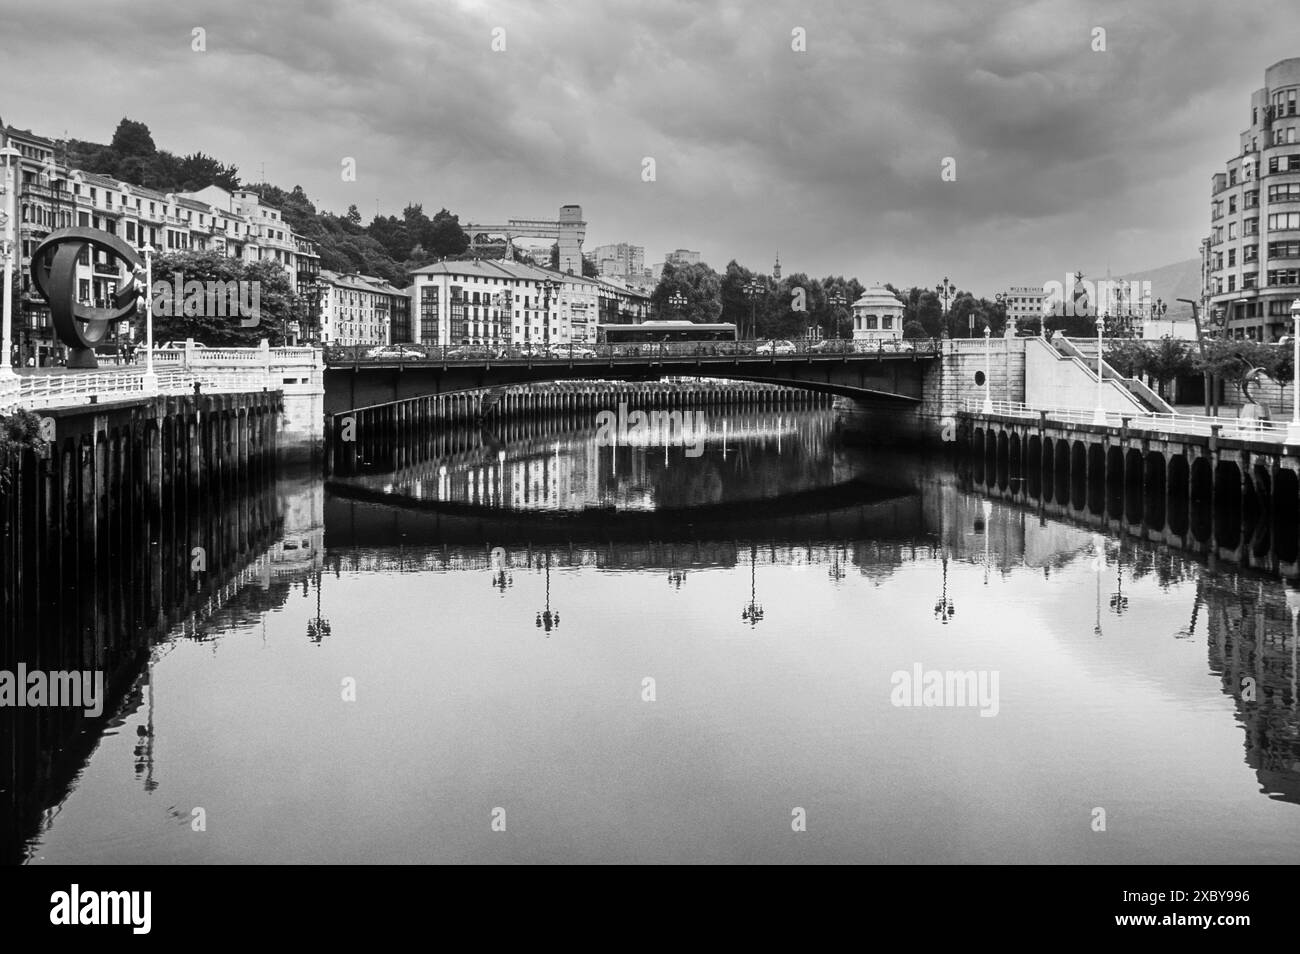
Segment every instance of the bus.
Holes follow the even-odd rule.
[[[698,323],[682,320],[650,320],[633,324],[603,323],[597,325],[598,342],[604,344],[679,343],[720,342],[737,342],[736,324],[730,323]]]

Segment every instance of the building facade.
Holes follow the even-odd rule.
[[[1042,320],[1048,297],[1043,287],[1027,286],[1010,286],[1002,293],[1009,327],[1021,328],[1028,320]]]
[[[633,298],[631,293],[606,290],[600,281],[501,259],[438,262],[412,272],[411,319],[414,342],[426,345],[490,347],[583,344],[594,343],[603,305],[611,297]]]
[[[320,330],[322,343],[342,346],[363,345],[382,345],[411,342],[411,312],[409,291],[398,288],[380,278],[353,273],[345,274],[322,269],[319,273],[320,305]]]
[[[1240,134],[1238,152],[1227,162],[1225,171],[1213,175],[1211,191],[1211,231],[1205,251],[1206,294],[1212,322],[1233,337],[1272,341],[1290,332],[1290,306],[1300,293],[1300,56],[1275,63],[1265,71],[1265,85],[1250,96],[1250,127]]]

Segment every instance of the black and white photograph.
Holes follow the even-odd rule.
[[[3,291],[0,398],[0,848],[21,882],[57,885],[23,921],[155,936],[171,904],[127,884],[170,885],[157,866],[746,865],[987,866],[1031,887],[1050,864],[1105,886],[1059,904],[1116,935],[1195,931],[1244,942],[1277,916],[1243,872],[1300,861],[1300,16],[1294,0],[1000,0],[872,2],[357,0],[0,0],[0,212]]]

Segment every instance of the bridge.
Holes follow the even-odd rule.
[[[557,220],[545,220],[512,218],[505,224],[466,224],[461,229],[470,239],[472,243],[479,243],[484,236],[503,235],[509,244],[515,237],[523,236],[549,239],[559,245],[559,272],[581,276],[582,262],[582,244],[585,238],[586,223],[583,219],[581,206],[576,205],[561,206]]]
[[[800,350],[787,354],[761,353],[762,343],[743,342],[724,347],[599,345],[556,349],[540,356],[517,349],[495,357],[469,355],[469,349],[412,348],[406,356],[365,358],[360,350],[332,354],[325,369],[326,414],[460,392],[556,381],[652,381],[676,377],[723,379],[792,387],[905,409],[918,407],[924,399],[925,376],[941,352],[936,342],[917,347],[834,353]]]

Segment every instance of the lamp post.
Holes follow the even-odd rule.
[[[0,380],[10,380],[16,377],[11,365],[13,306],[13,272],[17,207],[15,194],[16,190],[13,162],[22,155],[17,149],[7,145],[0,149],[0,155],[4,161],[4,202],[0,212],[0,220],[3,224],[3,235],[0,239],[4,258],[3,287],[3,322],[0,344],[2,355],[0,362]]]
[[[1293,322],[1293,360],[1292,377],[1293,399],[1293,417],[1291,422],[1288,426],[1285,440],[1287,444],[1300,445],[1300,375],[1297,375],[1297,368],[1300,364],[1300,297],[1291,303],[1290,312]]]
[[[678,291],[674,291],[668,298],[668,303],[675,312],[679,312],[687,304],[687,298]]]
[[[153,368],[153,319],[152,306],[153,302],[152,283],[152,255],[155,251],[151,245],[146,244],[140,250],[145,257],[145,284],[146,334],[146,367],[142,379],[142,390],[147,394],[157,393],[158,388],[158,380]]]
[[[764,284],[754,277],[742,287],[743,293],[751,300],[751,323],[750,332],[753,339],[757,339],[756,316],[756,303],[759,296],[763,294],[766,290]]]
[[[848,302],[848,297],[841,291],[834,291],[828,295],[827,300],[833,310],[841,308],[847,308]],[[841,319],[837,314],[834,319],[835,323],[835,338],[840,338],[840,323]]]
[[[1004,327],[1004,333],[1006,337],[1016,337],[1016,329],[1014,321],[1009,313],[1011,297],[1008,293],[999,292],[995,296],[996,303],[1003,309]]]
[[[1097,403],[1093,423],[1104,426],[1107,422],[1107,417],[1103,405],[1103,334],[1105,326],[1105,317],[1099,313],[1096,320],[1098,353],[1097,358]]]
[[[941,297],[943,302],[942,311],[944,319],[944,328],[947,329],[947,317],[949,310],[949,301],[956,289],[946,276],[945,276],[940,284],[936,285],[935,290],[937,295]]]
[[[551,278],[547,278],[542,284],[542,347],[550,348],[551,344],[551,292],[560,288],[560,283]]]

